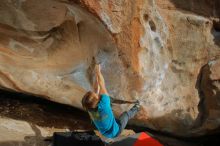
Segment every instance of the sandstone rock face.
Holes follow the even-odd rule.
[[[91,86],[94,60],[101,62],[102,69],[110,95],[120,99],[137,99],[141,101],[142,109],[132,122],[130,123],[181,136],[196,136],[214,132],[218,130],[220,113],[220,44],[219,1],[193,0],[184,1],[172,0],[71,0],[23,0],[16,1],[11,0],[5,0],[0,3],[0,84],[2,88],[11,89],[16,91],[38,95],[51,100],[81,108],[81,99],[86,90],[91,90]],[[116,115],[129,108],[125,106],[113,105]]]

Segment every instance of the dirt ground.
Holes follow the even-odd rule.
[[[51,102],[44,100],[38,99],[27,95],[7,92],[0,90],[0,146],[49,146],[51,143],[51,138],[54,132],[58,132],[80,130],[93,130],[90,120],[88,116],[85,112],[78,110],[74,108]]]

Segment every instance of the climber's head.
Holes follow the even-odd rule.
[[[94,92],[90,91],[86,93],[82,99],[82,104],[83,108],[85,108],[87,110],[97,109],[96,108],[100,99],[99,96]]]

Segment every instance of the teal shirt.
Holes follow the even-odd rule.
[[[112,138],[116,137],[119,131],[119,126],[115,119],[111,106],[110,101],[110,97],[107,95],[102,93],[101,98],[98,104],[97,111],[89,111],[89,114],[93,122],[96,127],[100,132],[103,135],[108,138]]]

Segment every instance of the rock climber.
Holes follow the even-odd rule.
[[[95,92],[91,91],[87,92],[82,99],[82,105],[88,112],[91,119],[95,126],[98,130],[104,137],[112,139],[119,136],[123,130],[126,126],[128,121],[133,117],[134,117],[139,110],[140,106],[139,102],[137,100],[134,105],[129,111],[123,112],[119,119],[116,119],[113,113],[111,106],[111,100],[109,95],[105,86],[105,82],[102,74],[100,65],[96,65],[95,68],[95,81],[93,87]]]

